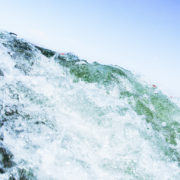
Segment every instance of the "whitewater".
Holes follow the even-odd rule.
[[[63,54],[37,46],[20,38],[15,34],[4,31],[0,33],[0,180],[120,180],[180,180],[180,108],[158,89],[152,87],[139,79],[129,71],[118,66],[103,65],[96,62],[90,63],[70,53]]]

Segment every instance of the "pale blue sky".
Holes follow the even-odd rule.
[[[173,95],[180,96],[180,6],[180,0],[83,0],[7,0],[0,0],[0,29],[12,31],[27,39],[51,49],[59,51],[70,51],[90,61],[98,61],[107,64],[115,64],[131,70],[140,74],[144,75],[146,80],[150,80],[164,90]]]

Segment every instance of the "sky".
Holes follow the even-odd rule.
[[[19,36],[39,45],[61,52],[71,52],[90,62],[96,61],[105,64],[111,64],[120,66],[130,70],[139,75],[146,81],[155,84],[166,93],[171,96],[180,97],[180,0],[0,0],[0,29],[17,33]]]

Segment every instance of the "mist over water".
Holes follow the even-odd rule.
[[[170,100],[157,89],[150,87],[145,83],[140,81],[130,72],[120,67],[103,65],[96,63],[90,64],[84,60],[80,60],[75,56],[69,53],[64,55],[39,47],[18,38],[14,35],[6,32],[0,32],[0,39],[0,141],[0,179],[4,180],[25,179],[32,180],[36,179],[41,180],[70,180],[74,179],[91,180],[121,180],[128,179],[157,180],[180,179],[180,110],[178,106]]]

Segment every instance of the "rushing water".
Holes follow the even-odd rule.
[[[151,87],[137,79],[132,73],[120,67],[103,65],[99,64],[95,62],[91,64],[69,53],[64,55],[34,45],[18,38],[13,33],[1,32],[0,37],[0,152],[0,180],[104,180],[169,180],[180,179],[180,110],[178,106],[172,102],[157,89]]]

